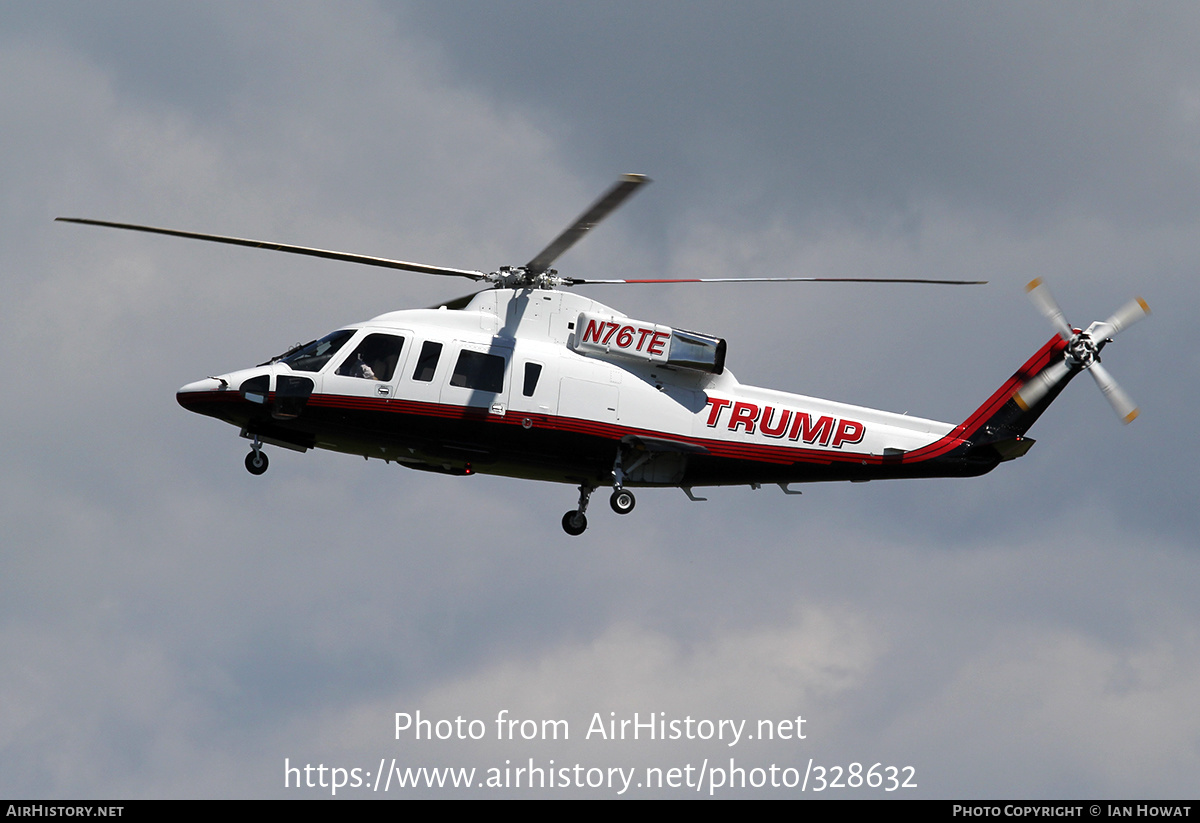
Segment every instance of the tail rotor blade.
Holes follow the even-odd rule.
[[[1051,323],[1060,336],[1065,340],[1070,341],[1074,335],[1074,331],[1066,320],[1065,316],[1047,287],[1040,278],[1034,278],[1026,287],[1027,294],[1036,307]]]
[[[1091,336],[1095,339],[1110,338],[1149,315],[1150,311],[1148,304],[1139,296],[1122,307],[1109,318],[1091,329]]]
[[[1127,424],[1137,417],[1139,413],[1137,406],[1127,394],[1123,391],[1112,377],[1097,360],[1088,369],[1101,391],[1109,402],[1122,422]]]
[[[1037,403],[1061,381],[1069,373],[1070,368],[1064,360],[1059,360],[1030,379],[1012,396],[1015,401],[1022,410],[1026,411]]]

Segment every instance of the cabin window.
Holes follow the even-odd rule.
[[[386,382],[392,379],[404,342],[404,337],[381,333],[374,333],[367,336],[337,370],[338,375],[355,377]]]
[[[297,348],[281,357],[279,361],[286,364],[293,370],[313,372],[320,371],[334,354],[355,334],[354,330],[338,330],[318,340]]]
[[[450,386],[465,388],[487,392],[498,393],[502,391],[505,365],[505,357],[468,350],[462,350],[450,380]]]
[[[526,397],[531,397],[535,392],[542,369],[542,364],[527,362],[524,367],[524,378],[522,394]]]
[[[428,382],[433,380],[443,346],[441,342],[426,341],[423,345],[412,377],[413,381]]]

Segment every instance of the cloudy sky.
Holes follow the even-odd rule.
[[[627,795],[696,796],[695,788],[637,788],[648,768],[754,768],[912,767],[915,797],[1195,797],[1200,766],[1200,563],[1194,422],[1200,364],[1188,318],[1200,316],[1200,10],[1187,3],[306,3],[43,3],[1,8],[0,335],[10,368],[0,407],[0,796],[84,798],[329,796],[331,788],[285,789],[285,763],[378,772],[379,764],[500,769],[524,766],[638,770]],[[727,487],[694,504],[674,489],[642,491],[635,513],[619,519],[600,502],[584,537],[565,537],[558,520],[576,501],[573,487],[510,480],[432,476],[334,454],[273,451],[271,471],[251,478],[234,428],[180,410],[173,395],[182,383],[261,362],[292,344],[391,309],[429,305],[467,291],[452,281],[52,222],[57,214],[141,222],[486,270],[526,261],[622,172],[648,173],[655,181],[558,264],[578,277],[810,275],[989,279],[985,288],[807,286],[649,287],[591,294],[636,317],[728,337],[730,368],[742,381],[957,423],[1052,334],[1021,291],[1033,276],[1048,280],[1072,323],[1083,326],[1142,294],[1155,313],[1105,351],[1105,364],[1142,407],[1142,417],[1123,427],[1087,377],[1074,382],[1032,431],[1034,450],[982,479],[810,486],[802,497]],[[586,733],[593,718],[631,718],[745,721],[749,739],[607,741]],[[486,721],[480,741],[396,739],[395,714]],[[570,740],[496,740],[495,717],[568,720]],[[758,740],[757,723],[804,717],[805,740]],[[533,796],[616,795],[608,786],[535,790]],[[716,794],[801,794],[768,786]],[[337,796],[389,796],[346,786]]]

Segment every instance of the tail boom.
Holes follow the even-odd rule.
[[[962,423],[936,442],[904,455],[904,462],[960,459],[980,464],[980,474],[1000,463],[1024,455],[1034,441],[1023,436],[1078,371],[1073,368],[1036,402],[1024,408],[1016,395],[1022,386],[1062,362],[1066,342],[1056,335],[1043,346]]]

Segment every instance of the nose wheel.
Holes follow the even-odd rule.
[[[587,520],[585,515],[581,512],[572,510],[563,515],[562,526],[564,530],[568,535],[575,536],[581,535],[587,528]]]
[[[579,488],[580,494],[578,509],[566,512],[562,519],[562,527],[567,534],[573,536],[581,535],[587,529],[587,519],[585,513],[593,487],[582,484]]]
[[[256,437],[252,445],[252,449],[247,455],[245,459],[245,467],[251,474],[256,476],[261,475],[266,472],[269,466],[269,461],[266,453],[261,450],[261,445]]]

